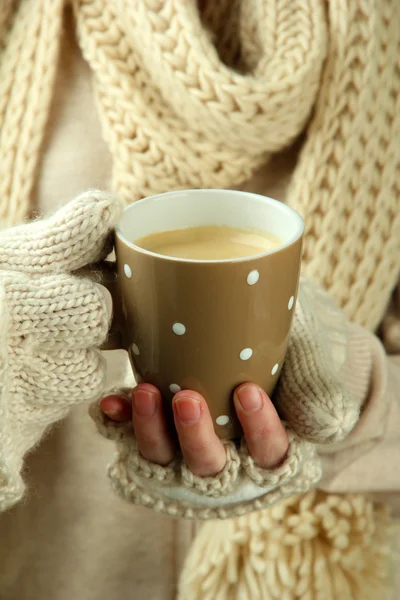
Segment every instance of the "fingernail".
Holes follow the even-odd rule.
[[[255,412],[261,408],[263,399],[261,392],[257,386],[253,385],[245,385],[238,389],[236,393],[241,406],[244,412],[249,413]]]
[[[124,412],[125,405],[121,403],[122,398],[118,396],[111,395],[103,398],[100,404],[100,407],[103,413],[109,418],[115,421],[119,421],[124,420],[125,415]]]
[[[119,416],[121,411],[117,409],[113,409],[111,408],[109,409],[103,410],[104,414],[110,418],[112,419]]]
[[[140,390],[134,390],[132,394],[133,404],[133,408],[136,415],[140,417],[151,417],[155,414],[156,408],[156,403],[154,395],[150,392],[144,390],[138,389]]]
[[[178,417],[182,423],[187,424],[192,424],[196,423],[199,419],[201,414],[201,410],[200,403],[198,400],[188,397],[179,397],[174,400],[174,406],[176,410]]]

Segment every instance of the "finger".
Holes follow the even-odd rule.
[[[174,443],[168,431],[163,406],[162,398],[160,393],[154,386],[144,383],[139,385],[132,391],[132,414],[133,424],[139,450],[142,456],[148,460],[161,465],[166,465],[171,462],[174,457],[176,448]]]
[[[224,468],[226,461],[226,452],[221,442],[214,431],[212,419],[206,402],[200,394],[192,391],[181,391],[174,396],[173,403],[174,418],[182,453],[189,468],[195,475],[204,476],[214,476]]]
[[[103,413],[112,420],[116,422],[127,422],[131,420],[132,416],[132,411],[130,403],[126,398],[116,395],[111,395],[104,398],[100,403],[100,407]]]
[[[45,276],[35,280],[21,276],[13,277],[5,285],[6,292],[9,303],[13,325],[11,334],[17,338],[24,338],[27,344],[37,345],[46,349],[52,348],[58,345],[78,349],[101,345],[107,335],[112,311],[112,302],[109,292],[103,287],[88,280],[67,275]]]
[[[262,468],[274,468],[284,460],[288,449],[288,439],[286,431],[270,399],[262,389],[254,384],[247,383],[240,386],[235,390],[234,397],[235,408],[243,430],[249,451],[255,462]]]
[[[23,395],[28,406],[43,406],[72,405],[76,403],[91,402],[97,400],[100,396],[104,385],[105,373],[104,362],[99,351],[93,349],[81,350],[64,349],[47,356],[42,350],[33,358],[28,356],[21,359],[21,367],[16,375],[15,392]]]
[[[107,243],[111,232],[115,226],[122,211],[122,201],[111,194],[96,190],[92,190],[83,194],[62,208],[49,218],[20,226],[0,232],[0,243],[2,250],[0,257],[0,270],[23,271],[30,274],[35,274],[74,270],[100,260],[105,257],[111,248]]]

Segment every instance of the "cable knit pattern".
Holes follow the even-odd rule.
[[[100,259],[109,243],[109,236],[120,214],[121,203],[107,194],[92,192],[83,195],[47,221],[40,221],[0,233],[0,510],[6,510],[23,496],[24,486],[21,473],[24,456],[41,438],[47,427],[66,415],[70,406],[78,402],[92,402],[101,395],[104,385],[105,366],[98,348],[107,336],[110,318],[106,297],[98,284],[69,273],[71,267],[78,269],[85,266],[88,261]]]
[[[398,150],[400,141],[400,3],[396,0],[331,0],[326,3],[329,26],[329,49],[311,123],[288,194],[291,205],[303,215],[306,225],[304,252],[305,274],[323,285],[351,319],[370,329],[375,329],[382,319],[391,293],[397,283],[400,267],[400,154]]]
[[[92,70],[103,131],[113,158],[113,186],[127,202],[156,192],[189,187],[231,187],[242,183],[270,154],[286,147],[302,133],[305,140],[286,200],[305,217],[304,272],[327,289],[351,319],[373,330],[381,320],[399,272],[400,238],[399,182],[400,98],[400,2],[394,0],[202,0],[200,15],[195,0],[141,1],[73,0],[80,46]],[[0,242],[0,379],[0,510],[13,505],[23,494],[22,457],[37,442],[47,426],[65,414],[71,401],[98,395],[102,366],[95,348],[105,322],[105,306],[94,287],[85,289],[67,272],[100,257],[96,237],[105,242],[103,233],[113,221],[112,210],[109,225],[96,231],[99,216],[81,220],[84,226],[91,222],[93,235],[86,248],[79,218],[70,237],[68,223],[55,224],[55,238],[37,225],[37,235],[21,228],[22,237],[2,234]],[[32,190],[53,89],[61,35],[64,0],[3,0],[0,4],[0,229],[21,222],[32,214]],[[276,401],[283,414],[299,393],[293,423],[309,439],[319,438],[317,423],[323,423],[322,442],[340,438],[350,430],[360,402],[337,388],[336,360],[329,361],[324,340],[307,335],[322,319],[303,311],[295,326]],[[126,499],[172,515],[203,518],[224,518],[263,508],[293,493],[306,491],[320,478],[319,464],[305,451],[315,447],[301,443],[304,453],[300,473],[256,499],[225,507],[194,509],[144,487],[130,475],[140,473],[146,484],[170,481],[161,473],[153,478],[154,466],[118,452],[108,472],[115,490]],[[360,552],[341,552],[347,509],[338,498],[337,522],[331,518],[334,499],[330,495],[323,510],[307,508],[309,528],[291,518],[284,519],[300,538],[318,537],[318,545],[305,547],[311,559],[299,571],[301,589],[336,591],[347,584],[336,566],[343,563],[349,573],[349,585],[354,585],[354,559]],[[277,592],[276,580],[289,584],[283,595],[295,589],[290,568],[300,564],[295,536],[274,524],[259,528],[271,520],[264,511],[248,530],[257,534],[248,545],[256,556],[251,560],[234,551],[245,574],[242,588],[232,568],[232,550],[223,531],[221,538],[228,557],[220,551],[211,571],[197,572],[213,598],[212,582],[218,585],[218,562],[227,564],[225,582],[235,595],[248,588],[254,598],[254,580],[261,575],[258,536],[276,541],[279,531],[294,553],[286,563],[278,560],[276,547],[263,560],[272,592]],[[355,532],[365,531],[366,520],[379,532],[385,528],[369,519],[372,508],[360,506],[354,499]],[[334,546],[331,563],[325,559],[314,517],[320,516]],[[76,350],[68,346],[70,323],[75,336],[78,328],[89,333],[87,346]],[[377,552],[367,561],[382,574],[382,543],[366,544]],[[345,327],[333,338],[339,355],[347,350]],[[247,537],[235,531],[235,543],[245,549]],[[334,365],[333,389],[323,372]],[[347,419],[339,412],[348,397],[351,401]],[[374,583],[367,592],[382,598],[381,588]],[[259,481],[268,481],[269,474],[251,471]],[[125,443],[128,433],[119,429],[119,444]],[[369,582],[370,567],[357,579]],[[278,525],[286,515],[276,506]],[[397,336],[391,332],[390,344],[397,344]],[[303,585],[306,570],[309,587]]]
[[[0,3],[0,163],[1,167],[0,188],[0,228],[15,225],[25,219],[32,211],[32,192],[53,91],[61,37],[64,0],[40,0],[13,2]]]
[[[202,25],[196,2],[183,0],[175,2],[146,1],[138,3],[77,0],[74,4],[81,48],[92,69],[104,132],[114,158],[113,171],[115,188],[130,202],[136,198],[176,188],[211,187],[226,187],[248,178],[255,167],[264,162],[265,152],[278,150],[292,141],[303,127],[310,113],[318,86],[326,43],[326,28],[319,0],[311,0],[311,11],[301,1],[293,4],[293,18],[288,21],[287,9],[280,10],[276,33],[268,27],[266,39],[262,39],[262,51],[266,54],[272,48],[275,35],[283,42],[274,49],[271,60],[260,61],[257,75],[242,74],[222,63],[211,40],[209,31]],[[268,14],[264,14],[263,24],[268,23]]]
[[[304,273],[324,286],[352,320],[373,330],[380,322],[400,269],[400,188],[398,183],[400,126],[400,28],[400,3],[396,0],[330,0],[327,4],[317,0],[227,0],[196,2],[192,0],[130,2],[126,0],[73,0],[79,43],[92,70],[103,131],[113,158],[113,185],[126,201],[176,188],[230,187],[243,183],[271,154],[284,148],[306,130],[305,140],[286,200],[305,217]],[[60,37],[63,0],[22,0],[13,7],[7,0],[0,18],[0,126],[0,163],[3,167],[0,188],[0,226],[18,223],[31,212],[31,191],[52,92]]]
[[[400,137],[400,69],[397,61],[400,50],[400,4],[395,0],[364,0],[330,1],[326,7],[318,0],[255,0],[204,2],[204,13],[199,14],[195,0],[170,2],[147,0],[134,6],[127,0],[110,3],[105,0],[73,0],[82,50],[92,69],[104,134],[114,159],[113,185],[129,202],[134,198],[176,188],[201,187],[230,187],[244,181],[271,154],[289,145],[303,130],[314,107],[305,142],[287,200],[306,218],[307,233],[304,246],[304,273],[324,285],[352,320],[373,329],[380,322],[398,275],[400,248],[400,190],[396,175],[400,167],[398,148]]]
[[[232,490],[237,480],[240,467],[240,458],[233,442],[224,442],[227,457],[225,466],[220,473],[213,477],[202,477],[194,475],[188,467],[186,463],[182,460],[181,469],[182,484],[187,488],[198,492],[205,496],[218,497],[226,494]]]

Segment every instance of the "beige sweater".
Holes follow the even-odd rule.
[[[5,600],[69,600],[74,597],[89,600],[125,600],[130,597],[140,600],[167,600],[175,597],[179,573],[193,537],[195,525],[189,522],[170,519],[124,503],[113,495],[105,478],[104,467],[111,455],[112,447],[97,435],[84,407],[78,407],[64,422],[57,426],[29,458],[27,467],[28,495],[24,502],[0,517],[0,597]],[[111,174],[111,159],[101,135],[93,100],[88,68],[82,59],[68,23],[62,43],[61,60],[35,195],[38,210],[49,212],[89,186],[109,187]],[[342,451],[337,450],[324,457],[325,473],[321,487],[334,492],[369,492],[390,502],[400,517],[400,484],[396,459],[400,445],[400,359],[392,358],[388,363],[378,344],[373,344],[374,364],[369,395],[361,422]],[[297,156],[296,148],[275,158],[268,169],[264,168],[244,187],[282,199]],[[110,356],[110,381],[120,382],[126,377],[125,364],[120,355]],[[394,349],[396,344],[394,312],[391,318],[392,329],[386,334]]]

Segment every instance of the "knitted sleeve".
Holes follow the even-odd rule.
[[[313,115],[288,194],[289,203],[301,213],[306,223],[303,260],[305,275],[321,284],[331,295],[351,320],[374,331],[384,316],[391,293],[397,283],[400,270],[400,67],[399,63],[400,43],[400,3],[392,0],[369,2],[351,0],[346,2],[328,2],[329,36],[329,50]]]
[[[108,332],[110,315],[110,304],[107,291],[96,283],[73,272],[104,257],[109,246],[109,235],[120,215],[121,207],[119,200],[107,194],[93,191],[83,195],[47,220],[40,220],[0,232],[0,511],[5,510],[20,500],[24,493],[23,468],[25,455],[38,443],[49,426],[63,418],[76,402],[92,402],[101,396],[105,375],[104,361],[99,349]]]
[[[386,332],[386,337],[392,351],[397,347],[397,355],[386,356],[383,348],[377,339],[370,335],[364,335],[364,352],[369,351],[372,357],[372,367],[363,409],[360,420],[347,440],[330,448],[320,448],[319,452],[323,463],[323,477],[319,486],[327,491],[338,493],[348,492],[353,493],[375,493],[390,492],[396,496],[400,491],[400,482],[397,466],[400,444],[400,344],[396,338],[397,326],[400,322],[400,303],[397,314],[394,306]],[[390,328],[395,328],[394,333],[390,332]]]

